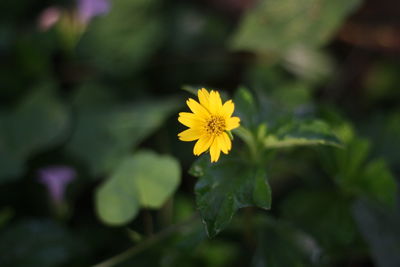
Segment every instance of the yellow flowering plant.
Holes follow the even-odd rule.
[[[263,116],[259,103],[250,90],[240,87],[235,93],[233,99],[223,102],[218,91],[202,89],[195,91],[188,87],[187,90],[197,95],[199,101],[189,98],[186,102],[191,112],[181,112],[178,117],[178,121],[189,128],[178,134],[179,139],[186,142],[196,141],[193,150],[193,154],[198,156],[208,151],[211,157],[203,156],[194,162],[189,171],[191,175],[198,177],[195,189],[197,206],[209,236],[214,236],[226,227],[238,209],[250,206],[256,206],[266,210],[270,209],[272,201],[271,189],[268,182],[265,166],[274,154],[274,150],[287,147],[307,145],[338,145],[339,142],[326,124],[318,120],[310,121],[286,121],[281,125],[268,125],[266,120]],[[239,149],[225,157],[220,157],[221,153],[228,154],[233,146],[230,131],[241,139],[243,148]],[[238,116],[233,116],[234,110]]]
[[[229,131],[230,131],[240,126],[240,117],[232,117],[234,110],[234,104],[232,100],[229,100],[222,104],[221,96],[218,91],[211,90],[210,92],[203,88],[198,90],[198,102],[190,97],[186,102],[192,113],[186,112],[179,113],[178,121],[190,128],[178,134],[180,140],[185,141],[197,141],[193,150],[194,155],[198,156],[209,149],[212,163],[219,161],[221,150],[224,154],[228,154],[232,146]]]

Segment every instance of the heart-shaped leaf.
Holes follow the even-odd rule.
[[[109,179],[98,188],[96,196],[96,206],[99,217],[104,222],[111,225],[119,225],[127,223],[134,218],[141,207],[150,208],[160,208],[165,202],[174,192],[179,184],[181,172],[178,162],[173,158],[169,156],[161,156],[149,151],[140,151],[131,156],[126,157],[118,166]]]

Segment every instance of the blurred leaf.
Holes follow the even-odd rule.
[[[370,148],[370,142],[365,139],[355,139],[350,142],[346,145],[346,150],[342,151],[335,151],[336,157],[340,165],[339,168],[341,178],[347,180],[351,180],[360,173],[362,166],[366,160],[369,154]]]
[[[181,89],[191,94],[195,97],[197,97],[198,91],[198,87],[196,87],[189,85],[183,85]]]
[[[281,127],[277,130],[275,134],[266,137],[263,142],[265,147],[270,148],[277,148],[297,146],[306,145],[325,145],[340,146],[341,144],[340,140],[334,135],[332,131],[326,123],[317,119],[312,121],[308,121],[292,122],[285,125]]]
[[[231,240],[217,240],[219,239],[212,240],[208,239],[201,224],[199,223],[190,229],[178,235],[175,241],[169,243],[168,246],[163,248],[164,254],[161,261],[161,267],[173,267],[177,266],[181,267],[200,267],[204,266],[211,267],[235,266],[235,260],[240,258],[240,247],[236,244],[229,241]]]
[[[319,46],[324,44],[332,35],[338,27],[342,24],[344,19],[356,8],[361,1],[359,0],[339,0],[335,1],[325,0],[270,0],[268,1],[258,1],[258,4],[245,15],[232,39],[231,46],[236,49],[255,51],[269,51],[281,53],[295,46],[301,45],[306,46]]]
[[[316,83],[329,77],[333,74],[334,68],[332,60],[327,53],[322,52],[324,51],[302,46],[297,46],[290,48],[284,56],[284,61],[283,63],[284,67],[301,78],[306,81],[312,83]]]
[[[276,102],[280,109],[286,109],[286,113],[288,110],[297,115],[302,115],[304,109],[306,109],[311,106],[312,100],[312,90],[310,86],[306,83],[297,80],[292,82],[291,81],[279,82],[276,89],[271,91],[269,95],[272,101]]]
[[[130,239],[133,243],[137,243],[143,240],[143,235],[142,235],[138,232],[131,229],[127,228],[127,234]]]
[[[368,197],[385,205],[394,206],[396,191],[396,184],[389,168],[383,159],[375,159],[369,162],[367,161],[370,149],[370,143],[367,139],[354,138],[347,143],[344,149],[329,150],[323,150],[320,158],[326,170],[335,180],[344,192],[352,196],[361,197]]]
[[[288,195],[281,207],[283,218],[290,221],[295,225],[307,233],[312,235],[324,249],[326,254],[332,256],[339,252],[343,254],[343,250],[355,244],[356,240],[356,228],[350,212],[350,202],[341,195],[333,191],[321,190],[308,190],[302,189]]]
[[[253,65],[248,71],[246,80],[255,91],[255,97],[257,105],[257,111],[258,123],[261,122],[267,123],[268,127],[273,128],[277,127],[284,121],[290,120],[294,115],[298,118],[314,117],[315,110],[313,102],[313,88],[309,82],[287,77],[287,72],[285,72],[279,68],[274,68],[261,63]]]
[[[126,223],[135,218],[140,208],[140,204],[134,188],[127,187],[133,185],[128,179],[129,185],[126,181],[118,177],[126,177],[127,174],[125,169],[118,168],[115,174],[105,183],[97,189],[96,198],[96,206],[97,214],[104,223],[111,225],[121,225]],[[125,166],[126,170],[130,166]]]
[[[370,162],[365,168],[361,176],[360,186],[364,193],[377,200],[378,202],[383,203],[389,206],[393,206],[395,202],[396,193],[397,186],[394,178],[392,174],[385,161],[381,159],[379,159]]]
[[[199,249],[200,258],[204,260],[205,262],[204,266],[212,267],[216,267],[231,266],[235,264],[235,261],[240,253],[240,248],[235,243],[226,241],[216,240],[211,241],[213,242],[204,242]]]
[[[257,230],[258,245],[252,263],[252,267],[262,267],[266,266],[270,267],[291,266],[295,267],[306,266],[313,266],[313,263],[317,261],[321,252],[316,242],[313,238],[290,225],[282,221],[273,220],[272,218],[264,218],[259,224]]]
[[[376,266],[381,267],[395,267],[400,266],[400,256],[399,252],[400,244],[400,228],[399,230],[400,219],[399,212],[393,213],[393,210],[388,210],[364,201],[360,200],[354,203],[353,210],[354,217],[362,234],[369,246]]]
[[[111,105],[115,105],[118,101],[116,90],[107,86],[99,82],[95,82],[91,81],[92,82],[86,82],[82,84],[73,96],[72,103],[80,109],[90,109],[110,106]]]
[[[331,175],[335,178],[339,185],[345,188],[350,186],[361,172],[362,170],[362,166],[365,162],[368,156],[370,148],[370,144],[368,140],[359,138],[357,139],[352,137],[352,140],[348,140],[346,145],[344,149],[340,150],[334,149],[336,150],[330,149],[321,150],[321,156],[320,158],[324,167],[330,175]]]
[[[199,247],[201,247],[206,242],[207,237],[201,224],[201,223],[196,221],[196,224],[193,224],[192,227],[180,233],[176,236],[172,242],[169,242],[166,247],[165,245],[162,249],[163,254],[160,258],[160,266],[163,267],[176,267],[174,266],[191,267],[204,266],[204,259],[198,254],[202,252]]]
[[[96,176],[100,174],[108,173],[126,156],[144,139],[159,127],[163,122],[178,106],[177,102],[172,99],[166,99],[162,101],[152,101],[129,105],[108,105],[90,108],[81,107],[78,111],[77,117],[76,128],[72,135],[70,142],[67,145],[67,151],[79,158],[87,164],[92,174]]]
[[[235,104],[235,115],[241,118],[241,124],[242,124],[247,127],[254,127],[256,124],[258,110],[257,109],[258,104],[254,98],[253,94],[246,88],[244,87],[239,87],[236,91],[234,96],[233,101]]]
[[[160,15],[156,13],[155,6],[160,2],[157,0],[146,1],[140,0],[132,0],[128,1],[122,0],[113,0],[111,10],[109,14],[95,19],[90,25],[87,32],[83,37],[81,45],[82,51],[99,69],[117,75],[136,72],[149,58],[160,45],[163,38],[163,26]]]
[[[174,209],[172,221],[176,223],[179,222],[183,221],[189,218],[195,214],[196,212],[194,200],[190,195],[186,196],[177,194],[179,195],[174,196],[173,203],[173,209]]]
[[[149,208],[160,208],[164,203],[174,192],[179,184],[180,178],[180,170],[179,163],[173,158],[169,156],[161,156],[149,151],[140,151],[131,156],[124,159],[108,180],[97,189],[96,200],[97,213],[105,223],[113,225],[119,225],[127,223],[135,217],[140,207]]]
[[[5,207],[0,210],[0,229],[8,223],[14,216],[15,210],[10,207]]]
[[[246,165],[243,161],[235,159],[230,155],[230,159],[221,159],[216,163],[210,163],[209,158],[204,156],[195,162],[191,168],[190,173],[199,178],[195,188],[197,206],[199,210],[206,227],[207,232],[210,237],[213,237],[226,227],[238,209],[250,206],[257,206],[265,209],[269,209],[271,205],[271,191],[268,183],[266,179],[266,174],[264,170],[255,166]]]
[[[373,142],[374,146],[372,148],[374,154],[380,157],[384,157],[393,169],[400,172],[400,143],[398,141],[400,134],[400,111],[391,113],[385,113],[377,114],[372,117],[367,118],[363,123],[364,132],[370,137]]]
[[[367,75],[365,77],[365,89],[367,99],[371,102],[388,101],[395,101],[399,99],[400,95],[398,89],[398,85],[400,81],[398,74],[398,70],[400,66],[397,61],[386,60],[386,61],[377,62],[372,65],[369,70]]]
[[[0,173],[0,181],[8,181],[17,179],[25,170],[25,162],[31,154],[33,154],[57,144],[65,138],[69,121],[68,113],[63,105],[53,94],[49,88],[45,87],[34,91],[25,98],[16,109],[4,113],[0,115],[0,160],[1,164]]]
[[[64,266],[69,263],[69,266],[77,266],[75,261],[84,253],[86,249],[79,239],[63,228],[59,225],[51,221],[43,221],[31,220],[11,225],[13,226],[0,233],[0,249],[4,252],[0,256],[0,266],[28,266],[41,266],[45,267],[50,266]]]
[[[229,33],[229,21],[209,9],[200,8],[185,1],[183,2],[176,3],[171,11],[167,13],[168,33],[168,39],[166,40],[168,49],[174,54],[189,56],[193,56],[195,52],[200,58],[202,55],[209,56],[217,51],[218,55],[218,60],[209,65],[207,60],[207,68],[203,64],[199,70],[204,72],[208,69],[215,73],[221,73],[221,70],[225,69],[225,64],[220,64],[226,62],[221,62],[221,53],[219,49],[214,51],[215,48],[219,48],[223,46]],[[193,71],[193,68],[197,69],[196,66],[202,63],[198,62],[189,70]],[[205,52],[203,48],[207,48]]]

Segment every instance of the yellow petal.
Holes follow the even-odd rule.
[[[182,141],[193,141],[199,139],[203,133],[200,129],[194,129],[190,128],[178,134],[179,139]]]
[[[218,138],[214,138],[214,140],[212,144],[211,145],[210,150],[211,162],[217,162],[220,156],[220,152],[221,152],[219,145]]]
[[[180,112],[182,113],[179,113],[178,121],[182,123],[184,125],[188,127],[195,128],[199,128],[203,127],[205,120],[193,113],[184,112]]]
[[[227,134],[227,133],[223,132],[218,138],[219,138],[218,142],[221,149],[224,154],[228,154],[230,149],[231,149],[231,141]]]
[[[210,135],[203,135],[196,143],[193,150],[194,155],[199,155],[206,151],[209,148],[212,143],[214,138]]]
[[[233,104],[232,100],[227,100],[229,101],[226,101],[222,107],[222,115],[227,119],[233,114],[234,108],[234,102]]]
[[[228,150],[229,152],[232,148],[232,143],[231,139],[227,133],[224,133],[224,137],[227,145],[228,145]]]
[[[209,109],[211,114],[213,114],[218,115],[222,109],[222,101],[219,92],[215,91],[212,90],[210,94],[209,101]]]
[[[204,119],[209,117],[209,113],[207,109],[206,109],[196,101],[194,99],[190,98],[186,101],[187,105],[188,105],[192,112],[199,116],[199,117]]]
[[[205,107],[208,111],[209,109],[209,94],[207,90],[203,88],[199,90],[198,91],[198,97],[201,105]]]
[[[228,131],[236,128],[240,126],[240,118],[238,117],[232,117],[228,119],[227,120],[226,126],[226,130],[228,130]]]

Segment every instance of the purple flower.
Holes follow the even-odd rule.
[[[47,31],[59,21],[61,16],[61,10],[57,7],[49,7],[44,10],[43,10],[38,19],[38,26],[41,31]]]
[[[64,193],[67,186],[71,181],[75,179],[76,175],[75,170],[67,166],[52,166],[46,168],[40,169],[38,172],[39,178],[39,182],[43,183],[47,188],[50,195],[55,204],[59,204],[63,202],[64,198]]]
[[[110,3],[106,0],[77,0],[78,2],[78,13],[80,20],[84,23],[88,23],[91,19],[92,17],[108,13],[110,8]]]

